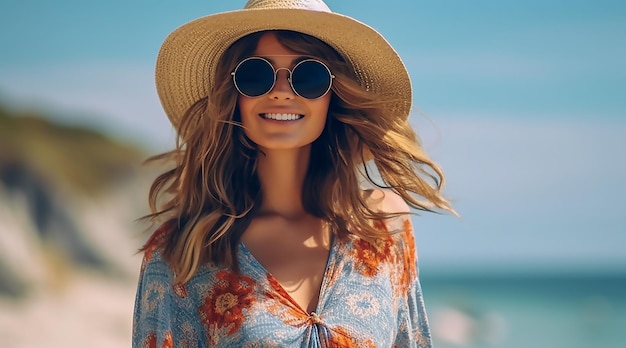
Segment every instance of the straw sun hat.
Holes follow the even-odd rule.
[[[353,66],[360,83],[366,90],[394,100],[386,110],[386,116],[403,120],[407,118],[410,110],[412,97],[410,78],[404,65],[397,53],[385,39],[375,30],[367,25],[349,17],[332,12],[322,0],[249,0],[242,10],[220,13],[196,19],[179,27],[166,38],[159,52],[156,64],[156,85],[158,94],[165,112],[174,126],[178,127],[179,120],[189,107],[198,100],[207,96],[210,89],[215,83],[214,78],[217,65],[221,56],[227,48],[240,38],[255,32],[269,30],[289,30],[304,33],[320,39],[334,48]]]

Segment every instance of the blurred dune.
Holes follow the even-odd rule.
[[[30,112],[15,112],[0,106],[0,336],[3,340],[2,347],[85,346],[92,340],[102,337],[102,346],[129,345],[133,295],[140,258],[136,253],[145,236],[140,233],[146,227],[134,221],[145,213],[145,198],[154,170],[140,166],[146,155],[143,149],[110,138],[95,130],[51,122],[44,114]],[[35,336],[32,330],[38,328]]]

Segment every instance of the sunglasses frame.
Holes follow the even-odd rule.
[[[309,58],[303,60],[294,65],[292,69],[282,68],[275,69],[275,68],[270,61],[262,57],[252,56],[242,60],[242,61],[237,64],[234,70],[231,74],[234,86],[241,95],[251,98],[260,97],[266,95],[272,91],[276,84],[278,71],[285,70],[289,73],[287,79],[292,91],[299,97],[309,100],[315,100],[324,97],[331,89],[335,75],[333,75],[329,67],[323,62],[317,59]],[[241,65],[250,60],[260,60],[266,63],[270,66],[273,72],[273,81],[271,87],[264,93],[256,96],[252,96],[242,92],[238,84],[235,76]],[[300,94],[293,85],[292,78],[293,73],[299,66],[306,62],[315,62],[321,64],[326,70],[330,78],[326,91],[318,97],[314,98],[308,98]]]

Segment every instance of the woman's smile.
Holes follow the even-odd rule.
[[[301,114],[291,113],[261,113],[260,116],[265,119],[267,120],[286,121],[294,121],[302,119],[305,116]]]

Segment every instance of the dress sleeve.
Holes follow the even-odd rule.
[[[398,301],[398,321],[397,325],[398,329],[394,347],[432,348],[432,341],[425,308],[422,291],[418,275],[417,264],[417,255],[412,225],[408,216],[403,222],[403,230],[400,235],[402,236],[400,243],[403,247],[401,248],[402,270],[403,274],[399,278],[406,281],[406,287]]]
[[[173,293],[171,283],[171,272],[164,261],[163,262],[157,252],[147,252],[144,257],[140,273],[135,302],[133,321],[132,348],[156,347],[173,347],[172,330],[172,320],[175,316],[172,312]]]

